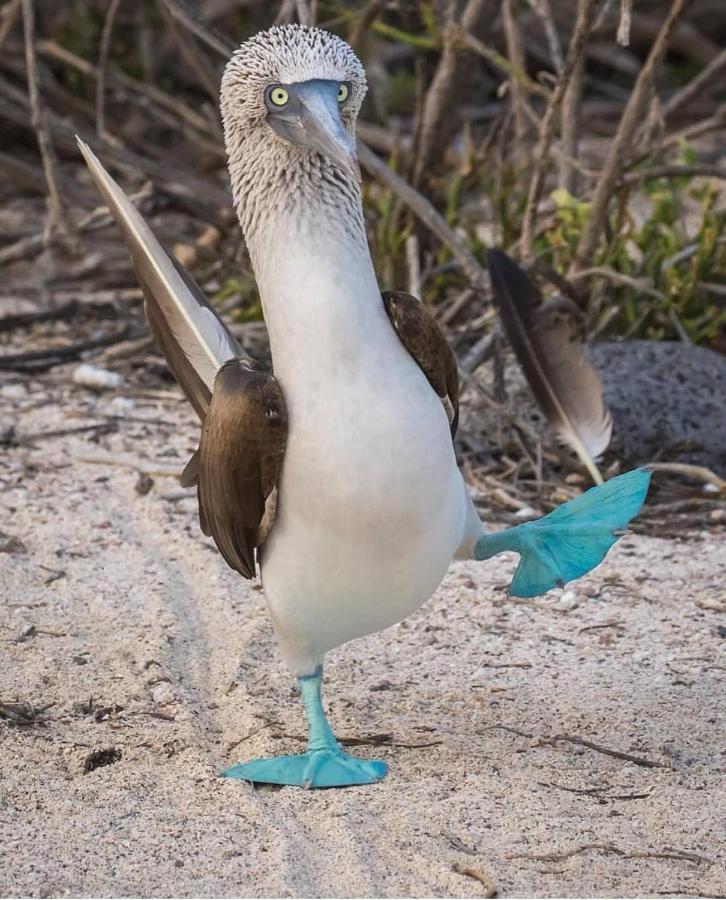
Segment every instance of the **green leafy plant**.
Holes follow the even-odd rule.
[[[590,312],[600,323],[598,331],[605,334],[656,339],[682,337],[697,343],[712,343],[726,324],[726,309],[717,285],[723,285],[726,268],[726,213],[718,207],[719,193],[710,182],[696,184],[691,177],[648,179],[643,185],[644,204],[631,187],[622,191],[593,268],[593,278],[605,279],[607,286]],[[556,268],[565,274],[573,262],[578,243],[589,213],[589,204],[575,198],[564,190],[555,190],[551,196],[555,209],[551,224],[540,237],[537,250],[550,256]]]

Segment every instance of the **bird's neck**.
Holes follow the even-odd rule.
[[[243,140],[236,134],[227,141],[228,164],[235,206],[245,239],[257,268],[264,262],[272,242],[295,235],[296,230],[303,238],[311,226],[320,233],[345,231],[351,240],[366,244],[360,184],[351,176],[343,173],[319,154],[254,133]]]
[[[275,372],[295,378],[303,366],[321,369],[346,365],[360,358],[369,338],[385,326],[386,319],[364,229],[359,184],[299,177],[295,182],[295,191],[286,191],[279,185],[275,196],[266,206],[264,217],[254,223],[240,210],[240,221],[249,223],[245,235],[255,272],[270,340]]]
[[[356,234],[354,229],[328,217],[309,214],[297,221],[281,219],[277,229],[268,232],[271,239],[262,246],[255,242],[249,243],[269,335],[275,372],[295,377],[301,367],[324,370],[348,364],[360,358],[368,339],[374,339],[385,315],[367,243],[364,236]]]

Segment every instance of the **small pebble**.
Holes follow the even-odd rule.
[[[23,384],[8,384],[0,388],[0,395],[4,398],[10,400],[21,400],[27,398],[27,390]]]
[[[73,374],[73,379],[74,383],[97,390],[117,389],[123,383],[123,379],[120,374],[98,367],[87,364],[81,364],[75,370]]]
[[[135,409],[135,402],[130,398],[119,396],[115,396],[108,402],[105,410],[108,414],[115,415],[122,415]]]
[[[583,476],[578,473],[569,473],[565,478],[565,483],[573,485],[579,485],[584,484],[585,480]]]
[[[154,703],[160,705],[166,705],[175,702],[176,698],[172,689],[168,683],[164,682],[159,682],[150,689],[151,696]]]
[[[17,537],[0,531],[0,552],[13,554],[14,553],[22,553],[26,552],[26,545]]]
[[[540,512],[529,506],[524,506],[518,510],[513,514],[513,518],[520,521],[524,521],[540,517]]]
[[[154,484],[154,480],[147,474],[143,472],[139,472],[138,478],[135,485],[135,490],[139,495],[144,496],[149,493]]]

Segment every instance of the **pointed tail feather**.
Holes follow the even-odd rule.
[[[641,467],[589,490],[538,520],[480,538],[475,549],[475,559],[483,560],[507,550],[519,553],[521,557],[510,588],[510,594],[520,597],[534,597],[584,575],[600,563],[630,521],[640,511],[647,494],[652,472]]]
[[[204,419],[209,403],[215,375],[224,362],[233,357],[246,357],[243,349],[228,331],[188,272],[166,251],[142,216],[85,143],[78,138],[78,144],[98,189],[123,232],[145,299],[145,310],[150,327],[176,379],[200,418]]]

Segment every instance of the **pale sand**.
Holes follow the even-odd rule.
[[[381,785],[340,791],[259,788],[218,778],[218,770],[242,758],[301,749],[302,711],[276,648],[260,589],[229,570],[198,529],[194,501],[162,499],[179,488],[171,478],[158,478],[148,496],[135,493],[136,472],[116,466],[72,463],[76,456],[149,457],[152,467],[184,464],[196,431],[183,405],[139,402],[124,415],[157,416],[180,426],[124,424],[119,433],[90,444],[83,435],[41,441],[35,450],[13,448],[0,458],[0,529],[24,540],[27,553],[0,554],[0,700],[51,704],[46,727],[19,728],[0,721],[0,895],[280,896],[483,896],[486,886],[454,868],[476,869],[494,882],[501,896],[725,895],[724,686],[725,539],[707,531],[686,543],[630,536],[571,594],[554,593],[535,604],[516,604],[503,594],[513,560],[454,565],[436,597],[410,621],[330,654],[326,692],[334,724],[342,737],[392,736],[392,743],[353,750],[388,759],[392,772]],[[24,432],[88,424],[89,418],[65,416],[33,392],[22,402],[5,400],[1,412]],[[48,396],[76,413],[109,409],[109,400],[58,385]],[[549,737],[572,734],[661,764],[651,769]],[[83,775],[84,760],[92,750],[115,747],[122,753],[119,761]],[[91,708],[122,707],[97,722]],[[31,624],[38,631],[15,643]],[[166,446],[180,455],[158,458]],[[66,572],[48,586],[53,569]]]

